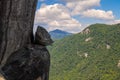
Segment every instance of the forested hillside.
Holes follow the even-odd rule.
[[[55,41],[55,43],[51,46],[48,47],[51,54],[51,65],[50,80],[120,80],[120,40],[120,26],[119,24],[113,25],[99,24],[95,24],[88,27],[83,31],[80,33],[73,35],[67,37],[63,39]]]

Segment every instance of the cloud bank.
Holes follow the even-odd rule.
[[[46,5],[40,6],[42,7],[38,10],[37,10],[35,18],[35,24],[39,24],[43,25],[41,24],[49,26],[48,29],[50,31],[55,29],[59,29],[67,31],[74,33],[79,31],[80,28],[81,30],[81,23],[75,19],[73,18],[72,17],[70,14],[69,10],[64,6],[61,4],[56,4],[52,5]]]
[[[95,7],[99,7],[100,5],[100,1],[102,0],[62,0],[66,3],[64,5],[59,3],[57,4],[48,5],[42,4],[41,8],[36,11],[35,21],[35,25],[42,25],[46,27],[49,31],[57,29],[59,29],[70,32],[75,33],[79,32],[84,28],[86,27],[82,25],[88,25],[86,24],[82,24],[78,19],[74,18],[74,17],[78,16],[76,17],[91,18],[101,20],[115,21],[115,16],[114,16],[112,11],[110,10],[106,11],[98,9],[95,9]],[[43,1],[45,0],[41,0]]]

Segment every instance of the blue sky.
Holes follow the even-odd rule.
[[[113,24],[120,23],[120,6],[120,0],[39,0],[38,3],[36,12],[35,21],[35,26],[40,25],[44,27],[49,31],[55,30],[56,29],[60,29],[68,32],[75,33],[82,31],[83,29],[92,24],[99,23]]]

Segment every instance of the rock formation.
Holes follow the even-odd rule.
[[[84,29],[81,33],[84,34],[89,34],[91,32],[89,28]]]
[[[50,57],[49,53],[46,48],[46,47],[38,45],[29,45],[15,52],[8,58],[7,62],[3,68],[2,69],[4,73],[7,77],[8,80],[37,80],[37,78],[41,77],[42,80],[48,80],[49,76],[49,71],[50,61]]]
[[[35,37],[34,39],[33,36],[33,28],[34,18],[37,0],[0,0],[0,78],[7,80],[48,80],[49,76],[50,58],[50,56],[46,46],[52,44],[53,42],[51,39],[50,35],[48,33],[44,28],[40,27],[38,27]]]
[[[35,35],[35,44],[44,45],[42,46],[51,45],[53,42],[50,35],[49,34],[43,27],[40,26],[39,25]],[[40,39],[40,37],[41,37],[41,38]]]
[[[37,0],[0,0],[0,63],[2,67],[5,63],[8,57],[15,51],[16,51],[26,45],[26,44],[30,43],[30,39],[32,34],[33,25],[34,21],[34,17],[35,13]]]
[[[49,74],[50,60],[50,56],[48,51],[46,47],[44,47],[53,43],[53,41],[51,39],[50,35],[48,33],[44,28],[40,27],[38,27],[36,34],[38,36],[35,36],[35,40],[34,40],[35,42],[28,44],[22,48],[16,51],[10,55],[5,64],[2,68],[2,72],[3,71],[6,78],[6,80],[38,80],[36,79],[41,78],[41,80],[48,80],[49,78]],[[39,32],[40,29],[42,29],[43,33]],[[45,43],[42,43],[43,42]]]
[[[88,38],[86,38],[85,41],[86,42],[90,41],[94,38],[90,37]]]
[[[119,59],[117,66],[119,69],[120,67],[120,61]]]

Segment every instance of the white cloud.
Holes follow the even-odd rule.
[[[98,19],[99,21],[99,19],[104,21],[104,20],[108,21],[106,20],[110,21],[108,22],[113,21],[110,23],[113,23],[114,21],[114,23],[119,21],[120,20],[116,21],[114,20],[115,18],[115,16],[114,16],[112,11],[111,10],[107,11],[103,10],[94,9],[94,7],[99,7],[100,5],[100,1],[102,0],[62,0],[66,3],[65,5],[61,4],[46,5],[44,4],[41,5],[41,8],[36,11],[35,21],[35,25],[42,25],[46,27],[49,31],[56,29],[59,29],[75,33],[75,32],[79,32],[85,28],[86,27],[85,24],[81,24],[79,21],[72,17],[77,17],[75,16],[82,17]],[[38,0],[41,1],[45,1],[43,0]]]
[[[39,24],[42,25],[42,24],[47,26],[49,31],[56,29],[59,29],[75,33],[76,32],[80,32],[81,28],[81,24],[79,23],[80,22],[71,17],[69,10],[64,6],[61,4],[54,4],[52,5],[42,5],[40,9],[37,10],[35,18],[35,24]]]
[[[94,9],[94,7],[99,6],[100,6],[100,1],[102,0],[76,0],[74,3],[73,0],[63,0],[66,1],[66,7],[68,7],[70,9],[71,13],[72,16],[76,16],[77,15],[86,17],[91,18],[99,19],[106,20],[111,20],[115,18],[112,11],[107,11]]]
[[[112,20],[105,23],[107,24],[116,24],[120,23],[120,19],[116,20]]]
[[[70,10],[71,8],[72,14],[73,15],[79,15],[81,12],[91,8],[95,6],[100,6],[100,0],[78,0],[74,2],[68,1],[66,4],[66,5]],[[67,1],[68,0],[66,0],[66,1]]]
[[[70,2],[81,1],[79,0],[63,0],[62,1],[66,2]]]
[[[90,10],[87,10],[83,12],[82,13],[83,16],[86,17],[94,18],[106,20],[113,20],[114,18],[113,12],[111,11],[98,10],[92,9],[88,9]]]
[[[114,20],[113,23],[116,24],[120,23],[120,20]]]

